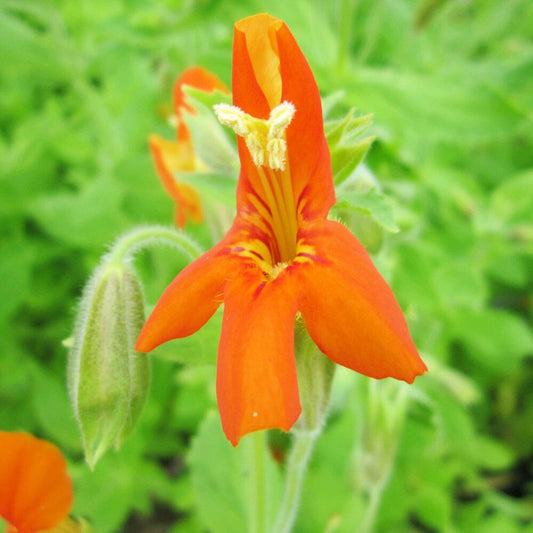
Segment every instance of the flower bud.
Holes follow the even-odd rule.
[[[86,459],[91,468],[113,444],[117,450],[135,426],[147,396],[150,371],[147,356],[134,350],[136,339],[144,322],[144,302],[140,283],[135,272],[129,265],[104,260],[103,264],[98,267],[84,290],[78,313],[68,365],[68,384],[73,407],[81,432]]]

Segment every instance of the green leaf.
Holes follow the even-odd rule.
[[[445,308],[449,310],[456,307],[462,307],[476,309],[481,308],[486,301],[488,294],[488,288],[484,278],[479,270],[472,270],[471,265],[456,260],[439,265],[433,274],[433,278],[435,290],[439,295]]]
[[[27,241],[15,239],[9,242],[0,247],[0,257],[2,258],[0,262],[0,285],[0,321],[4,319],[18,308],[24,300],[30,285],[34,254],[32,249]]]
[[[372,115],[354,117],[355,110],[351,109],[343,119],[327,122],[325,125],[325,131],[327,140],[330,150],[333,175],[335,184],[339,185],[345,181],[353,172],[363,159],[375,137],[369,137],[362,139],[358,139],[367,129],[370,126]]]
[[[243,438],[239,445],[235,448],[227,441],[222,430],[218,414],[210,412],[201,425],[198,435],[194,438],[188,459],[199,515],[211,533],[247,533],[248,529],[248,503],[250,499],[250,489],[246,469],[249,465],[245,461],[250,451],[247,449],[249,436]],[[274,462],[268,454],[266,458],[267,515],[272,523],[275,518],[275,511],[279,502],[280,482]]]
[[[432,485],[426,485],[423,490],[418,491],[414,504],[416,514],[423,524],[436,531],[446,531],[450,525],[452,507],[450,497],[446,488]]]
[[[130,514],[135,511],[145,515],[152,512],[152,496],[172,492],[172,486],[166,474],[157,463],[143,456],[142,442],[138,439],[132,439],[124,446],[119,453],[109,454],[100,461],[93,472],[84,464],[69,469],[76,485],[76,496],[73,514],[87,517],[98,533],[111,533],[122,530],[122,526]]]
[[[167,360],[179,362],[188,365],[198,365],[215,364],[216,362],[219,341],[222,323],[223,310],[219,308],[210,320],[194,334],[184,338],[173,340],[155,349],[154,352],[157,356]]]
[[[33,387],[31,399],[34,411],[41,427],[52,440],[65,450],[73,450],[77,452],[81,451],[78,429],[74,420],[73,412],[69,400],[65,377],[57,377],[44,368],[34,363],[31,368],[31,376]]]
[[[324,124],[324,129],[328,143],[331,149],[335,148],[338,144],[350,145],[363,133],[371,126],[372,114],[354,117],[355,111],[353,107],[343,119],[329,121]]]
[[[363,511],[365,505],[363,494],[354,490],[354,480],[357,474],[354,470],[353,441],[359,430],[358,422],[361,423],[361,412],[363,408],[357,400],[354,384],[354,374],[339,372],[336,377],[342,376],[346,377],[347,383],[346,395],[337,411],[333,413],[321,436],[317,440],[302,490],[302,499],[294,531],[325,531],[327,524],[337,522],[342,525],[341,531],[355,531],[362,515],[353,515],[353,510]],[[337,382],[336,378],[333,387],[333,393]]]
[[[63,46],[58,46],[58,35],[52,35],[48,25],[52,23],[57,25],[60,16],[48,5],[48,10],[34,9],[27,10],[37,19],[38,25],[43,25],[47,31],[40,31],[26,21],[24,17],[18,17],[14,11],[1,7],[0,12],[0,62],[3,66],[4,72],[11,74],[20,75],[21,72],[28,73],[34,76],[56,79],[65,77],[68,73],[68,63],[70,58],[65,53]]]
[[[101,247],[103,243],[108,242],[127,227],[127,219],[121,208],[123,197],[123,190],[118,183],[109,179],[99,178],[91,181],[82,187],[78,194],[64,193],[58,193],[41,197],[34,202],[31,210],[33,215],[49,234],[62,241],[75,246],[94,246]]]
[[[472,79],[455,79],[453,75],[437,74],[430,76],[409,72],[403,72],[393,69],[360,68],[355,76],[349,81],[349,91],[357,95],[357,103],[360,108],[373,111],[377,121],[382,121],[384,117],[394,127],[398,134],[405,135],[411,145],[415,138],[413,134],[427,136],[431,140],[445,140],[454,141],[459,137],[465,141],[488,139],[515,132],[522,117],[513,107],[504,102],[480,80]]]
[[[247,522],[246,497],[244,491],[243,468],[240,450],[234,449],[224,436],[217,415],[212,412],[206,418],[200,427],[200,431],[193,442],[188,461],[191,469],[193,486],[200,515],[210,531],[214,533],[231,531],[237,533],[244,533],[247,529]]]
[[[516,372],[522,358],[532,353],[533,347],[533,334],[526,324],[517,315],[501,310],[486,309],[479,311],[465,309],[454,315],[455,336],[464,343],[470,357],[476,361],[478,365],[499,375]]]
[[[500,218],[509,223],[527,222],[533,225],[533,169],[509,178],[502,182],[500,186],[492,193],[490,205],[496,217]]]
[[[334,208],[336,212],[345,209],[351,210],[365,214],[369,216],[379,225],[388,231],[394,233],[400,231],[395,221],[393,204],[390,198],[379,192],[375,189],[369,189],[365,191],[343,191],[338,194],[337,203]]]
[[[475,440],[475,447],[477,451],[475,458],[477,463],[481,468],[494,471],[505,470],[511,467],[515,459],[515,456],[512,450],[502,442],[486,436],[478,435]]]
[[[370,136],[350,146],[345,146],[339,145],[331,150],[331,157],[333,177],[335,185],[339,185],[349,178],[364,158],[375,138],[374,136]]]

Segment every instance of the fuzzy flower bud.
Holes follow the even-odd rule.
[[[148,391],[150,370],[146,354],[134,351],[135,341],[144,322],[144,304],[141,285],[135,272],[129,265],[105,260],[97,269],[84,290],[78,313],[73,340],[69,355],[68,374],[68,384],[72,404],[81,432],[86,459],[91,468],[113,444],[118,449],[133,429],[143,407]]]

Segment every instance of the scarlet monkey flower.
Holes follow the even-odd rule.
[[[192,172],[202,167],[195,154],[188,129],[183,118],[184,111],[191,113],[195,112],[186,102],[183,87],[187,85],[207,92],[211,92],[217,89],[223,92],[228,92],[224,84],[214,75],[204,69],[197,67],[191,67],[183,72],[176,82],[174,88],[174,107],[177,124],[176,141],[169,141],[155,134],[149,136],[149,145],[157,172],[164,187],[176,204],[175,215],[175,225],[181,228],[185,226],[188,218],[197,223],[202,221],[203,213],[197,192],[189,185],[177,182],[175,172]]]
[[[222,302],[225,306],[218,354],[217,397],[224,432],[234,446],[248,432],[274,427],[289,431],[301,412],[294,352],[295,317],[303,322],[318,348],[334,362],[374,378],[392,377],[411,382],[426,369],[411,338],[403,314],[391,290],[358,240],[342,224],[326,219],[335,199],[329,151],[324,133],[320,95],[308,63],[284,22],[262,13],[235,23],[233,65],[233,106],[215,106],[220,121],[237,131],[241,169],[237,190],[237,214],[232,227],[222,241],[182,271],[163,294],[141,332],[136,349],[146,352],[169,340],[190,335],[203,326]]]
[[[8,531],[12,533],[32,533],[49,529],[61,523],[70,510],[73,500],[72,482],[68,476],[66,463],[60,451],[52,444],[25,433],[0,431],[0,516],[10,524]]]

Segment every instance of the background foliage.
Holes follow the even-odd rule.
[[[423,0],[295,1],[270,0],[268,10],[288,23],[312,66],[323,95],[338,93],[337,114],[355,106],[360,114],[373,112],[376,141],[364,162],[393,207],[394,222],[379,212],[383,202],[361,204],[358,231],[396,292],[430,372],[410,389],[409,413],[398,434],[397,458],[378,510],[377,531],[532,531],[533,514],[533,337],[531,332],[533,273],[533,6],[528,0]],[[85,282],[107,245],[126,229],[143,222],[171,224],[173,208],[157,180],[147,149],[147,134],[155,131],[169,138],[173,134],[164,119],[170,108],[172,83],[182,69],[193,64],[204,65],[230,84],[232,22],[266,8],[262,2],[201,0],[133,1],[1,0],[0,5],[0,349],[0,428],[25,430],[54,441],[67,454],[76,487],[75,513],[87,517],[98,531],[217,531],[240,531],[241,486],[224,492],[217,483],[237,469],[216,424],[212,363],[218,332],[216,321],[196,337],[163,348],[153,356],[151,397],[133,436],[118,453],[108,454],[92,473],[83,461],[80,440],[65,390],[66,350],[61,342],[70,336],[75,306]],[[297,531],[353,531],[370,497],[358,484],[356,449],[360,451],[369,381],[339,371],[330,420],[310,466]],[[157,250],[138,257],[148,301],[153,303],[184,261],[169,250]],[[197,228],[196,237],[208,247],[208,233]],[[212,495],[223,492],[225,504]],[[394,401],[384,411],[395,411]]]

